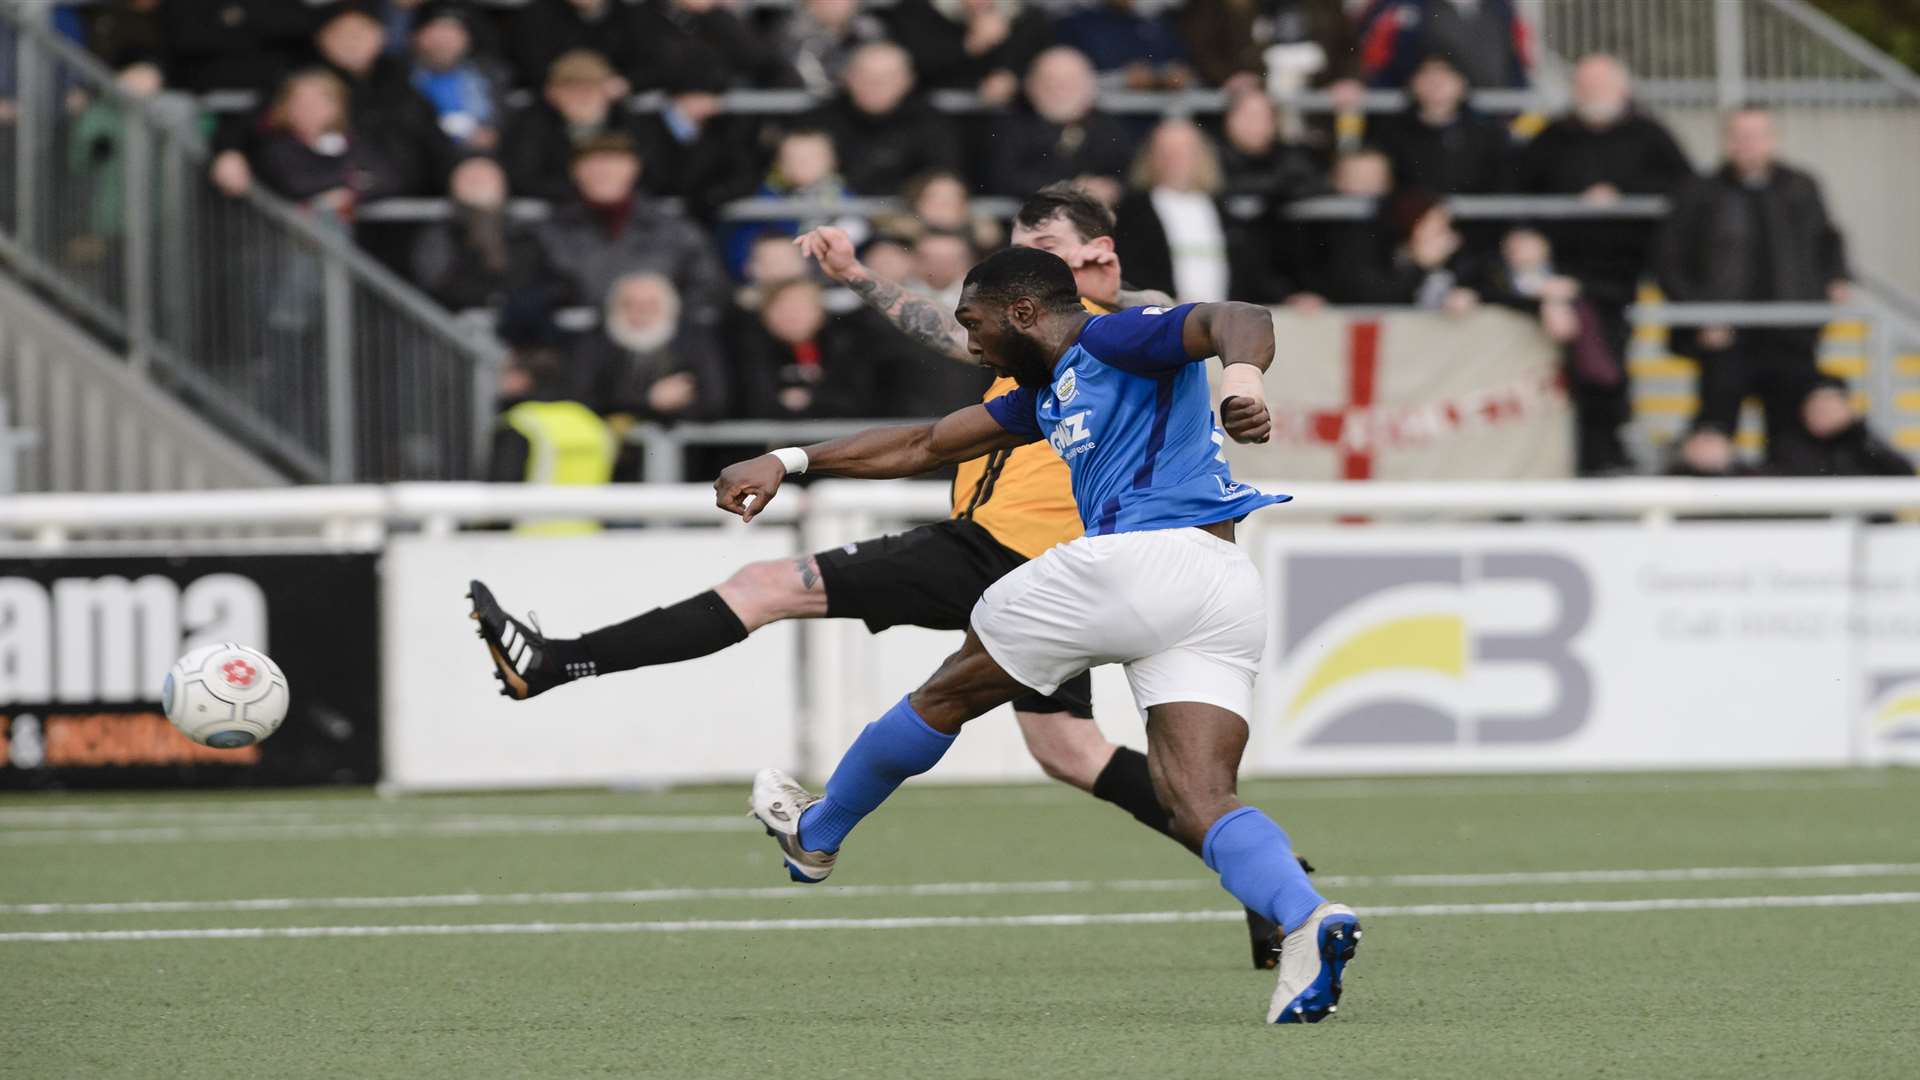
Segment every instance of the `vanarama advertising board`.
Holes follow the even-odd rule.
[[[375,603],[375,555],[363,554],[49,559],[15,560],[0,570],[0,788],[368,783],[378,780],[379,649]],[[176,657],[200,645],[226,640],[267,651],[288,675],[293,705],[287,721],[270,740],[241,750],[217,750],[190,742],[167,722],[158,703],[162,679]]]

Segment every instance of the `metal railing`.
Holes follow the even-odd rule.
[[[44,4],[0,4],[0,46],[14,53],[13,120],[0,128],[0,256],[12,272],[53,297],[127,357],[131,367],[163,383],[213,423],[302,480],[463,478],[472,475],[490,410],[494,345],[355,247],[343,224],[255,189],[237,198],[219,193],[205,179],[208,155],[191,106],[127,97],[97,61],[46,29]]]

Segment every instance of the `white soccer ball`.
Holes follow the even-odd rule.
[[[247,747],[272,735],[286,718],[290,697],[286,677],[273,660],[258,650],[229,642],[201,647],[179,659],[165,677],[162,690],[163,708],[168,718],[182,733],[196,742],[219,749]]]

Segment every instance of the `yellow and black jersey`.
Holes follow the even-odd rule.
[[[974,520],[1003,545],[1027,557],[1033,558],[1055,545],[1077,539],[1084,531],[1072,493],[1068,466],[1045,441],[999,451],[958,465],[953,487],[953,517]],[[984,399],[991,400],[1017,388],[1012,378],[999,378],[988,389]],[[1092,314],[1106,314],[1110,309],[1083,298],[1082,305]]]

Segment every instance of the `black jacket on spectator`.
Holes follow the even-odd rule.
[[[622,208],[596,208],[577,202],[559,208],[535,229],[540,270],[557,305],[601,306],[614,282],[627,274],[654,271],[671,279],[681,297],[683,325],[691,330],[711,332],[717,325],[730,286],[710,237],[683,214],[644,196],[636,196]]]
[[[1313,76],[1314,86],[1345,78],[1358,78],[1361,73],[1354,24],[1338,0],[1185,0],[1178,13],[1180,34],[1187,44],[1188,58],[1204,82],[1217,86],[1237,74],[1251,74],[1266,79],[1264,49],[1277,44],[1313,43],[1321,46],[1327,64]]]
[[[168,80],[182,90],[197,92],[218,89],[268,90],[289,70],[311,54],[311,40],[318,21],[318,10],[309,5],[278,0],[168,0],[157,10],[167,45]]]
[[[1657,120],[1632,112],[1611,127],[1596,132],[1571,116],[1554,121],[1530,142],[1516,163],[1515,189],[1524,193],[1579,194],[1599,183],[1609,183],[1624,194],[1672,194],[1694,178],[1693,169],[1672,135]],[[1635,284],[1646,269],[1655,226],[1643,221],[1560,222],[1548,230],[1556,256],[1564,271],[1581,280],[1589,297],[1601,305],[1623,305],[1631,301]]]
[[[411,260],[412,281],[451,310],[493,308],[539,264],[539,253],[533,237],[527,229],[510,221],[504,212],[489,212],[455,204],[452,218],[425,229],[415,242]]]
[[[712,333],[683,329],[666,345],[654,350],[631,351],[601,332],[584,335],[580,342],[580,361],[591,372],[593,390],[587,402],[604,414],[622,413],[644,420],[706,420],[726,417],[732,396],[730,372]],[[668,376],[684,372],[693,375],[697,388],[693,404],[675,414],[656,414],[647,397],[653,384]]]
[[[886,196],[897,195],[909,179],[927,171],[960,169],[961,156],[959,139],[947,119],[922,99],[910,97],[888,115],[876,116],[862,112],[843,96],[812,115],[812,121],[832,136],[836,148],[842,176],[852,194]]]
[[[342,153],[324,154],[285,132],[276,132],[259,140],[253,158],[259,179],[270,189],[292,201],[303,202],[332,190],[350,191],[357,202],[397,194],[398,177],[376,147],[360,138],[347,139]]]
[[[1148,191],[1128,191],[1116,208],[1115,251],[1130,286],[1174,294],[1173,258],[1168,237]],[[1229,287],[1228,296],[1203,298],[1271,302],[1279,290],[1265,264],[1266,252],[1247,244],[1248,232],[1239,228],[1224,199],[1215,199],[1226,247]]]
[[[993,123],[987,187],[990,193],[1023,197],[1046,184],[1083,175],[1124,176],[1130,167],[1135,147],[1133,133],[1119,121],[1099,112],[1090,113],[1082,122],[1062,127],[1023,107]]]
[[[576,146],[564,117],[545,100],[537,100],[507,116],[497,157],[508,178],[510,191],[517,197],[566,202],[575,193],[570,169]],[[633,140],[643,160],[642,185],[647,186],[659,155],[650,140],[651,133],[642,118],[619,104],[610,110],[602,133],[623,133]]]
[[[637,85],[652,85],[639,70],[650,54],[642,35],[641,20],[635,8],[619,0],[608,0],[602,18],[589,23],[568,0],[532,0],[513,14],[506,36],[508,55],[520,85],[534,89],[545,85],[549,67],[558,56],[575,49],[589,49],[606,58],[615,70]]]
[[[1368,124],[1368,140],[1390,158],[1396,188],[1416,188],[1440,194],[1489,194],[1507,190],[1511,176],[1511,141],[1507,128],[1496,120],[1464,109],[1451,122],[1438,128],[1425,122],[1416,110],[1411,109]]]
[[[1862,419],[1831,438],[1818,439],[1803,430],[1769,438],[1768,472],[1788,476],[1914,476],[1915,466],[1907,456],[1872,433]]]
[[[632,67],[616,66],[633,81],[635,89],[672,89],[695,85],[725,88],[788,88],[801,86],[799,76],[771,41],[763,37],[732,11],[720,7],[694,14],[664,1],[639,7],[634,14],[641,51],[638,65]]]
[[[863,310],[829,317],[811,344],[818,353],[814,363],[804,363],[794,347],[772,336],[757,319],[737,321],[730,349],[739,386],[738,405],[746,416],[754,418],[831,418],[870,417],[881,411],[883,366],[875,343],[884,341],[885,326],[876,325],[877,315]],[[804,408],[794,410],[781,401],[781,391],[796,388],[808,391],[809,400]]]
[[[1818,183],[1809,174],[1783,165],[1774,165],[1766,185],[1749,188],[1729,166],[1688,186],[1678,197],[1662,231],[1658,251],[1658,278],[1668,298],[1677,301],[1824,301],[1830,283],[1850,277],[1843,238],[1829,216]]]
[[[1030,9],[1020,11],[1012,20],[1007,37],[997,45],[976,56],[968,54],[964,46],[966,25],[943,16],[928,0],[903,0],[885,13],[894,39],[911,55],[921,87],[973,89],[992,72],[1003,69],[1022,76],[1036,56],[1054,43],[1053,33],[1043,13]]]

